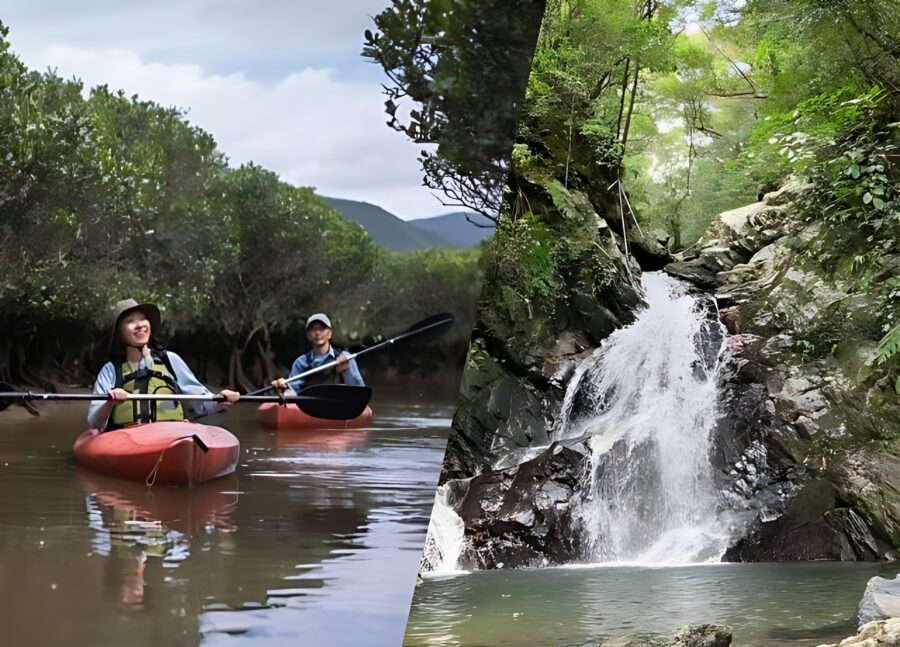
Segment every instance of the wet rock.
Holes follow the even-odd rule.
[[[832,478],[837,490],[845,500],[850,502],[888,547],[881,551],[880,556],[887,559],[900,559],[900,458],[895,451],[883,450],[860,449],[849,453],[836,461],[832,473]]]
[[[729,335],[735,336],[740,334],[740,318],[738,309],[734,307],[720,309],[721,322],[725,325]]]
[[[876,576],[870,579],[867,584],[865,592],[859,606],[858,616],[861,624],[892,618],[900,618],[900,574],[892,580]]]
[[[637,261],[642,271],[660,271],[664,266],[672,261],[672,257],[667,248],[654,239],[646,237],[640,233],[637,229],[629,229],[627,237],[630,251]]]
[[[721,320],[733,336],[728,339],[728,385],[714,439],[712,460],[725,504],[749,518],[744,534],[728,549],[725,560],[900,559],[900,454],[895,441],[900,435],[900,406],[884,368],[875,363],[871,318],[877,307],[857,285],[841,285],[810,252],[826,233],[820,223],[802,222],[794,203],[808,187],[793,181],[753,205],[720,214],[694,251],[665,266],[665,271],[715,293]],[[507,323],[499,316],[483,317],[476,330],[442,479],[477,476],[458,484],[458,501],[472,547],[468,563],[485,568],[570,561],[579,555],[578,528],[567,503],[579,485],[576,477],[582,461],[578,443],[567,444],[566,453],[535,449],[547,443],[567,383],[578,365],[612,330],[630,322],[640,299],[626,272],[614,218],[603,228],[610,263],[609,284],[582,268],[570,268],[571,279],[552,319]],[[885,258],[885,268],[896,268],[873,279],[883,283],[900,269],[900,255]],[[603,401],[604,394],[591,394],[590,407]],[[627,234],[635,257],[638,253],[630,229]]]
[[[701,624],[697,625],[689,625],[681,629],[672,636],[658,638],[636,637],[620,637],[607,639],[600,642],[598,647],[729,647],[732,643],[732,632],[730,628],[721,625],[709,624]]]
[[[730,629],[721,625],[707,624],[700,625],[691,625],[682,629],[677,633],[673,642],[668,643],[669,647],[729,647],[732,642],[732,633]]]
[[[584,454],[571,448],[554,445],[534,458],[514,467],[485,473],[468,480],[463,496],[454,505],[455,512],[466,521],[467,550],[461,561],[465,568],[494,569],[509,565],[518,566],[568,563],[578,558],[581,552],[577,522],[573,519],[569,501],[581,482]]]
[[[698,258],[690,261],[673,262],[664,267],[664,271],[671,275],[688,281],[702,288],[709,289],[717,287],[716,275],[717,271],[713,268],[707,266],[702,258]]]
[[[527,379],[519,377],[477,345],[473,345],[469,355],[460,394],[460,406],[456,413],[453,424],[458,433],[450,434],[441,481],[470,476],[490,467],[495,458],[533,444],[547,444],[549,423],[545,415],[553,415],[556,406],[552,400],[542,396]]]
[[[823,478],[806,482],[787,502],[783,512],[778,518],[768,521],[758,520],[752,524],[748,533],[726,551],[722,561],[799,561],[825,559],[851,561],[880,559],[891,547],[877,536],[862,517],[842,499],[832,484]]]

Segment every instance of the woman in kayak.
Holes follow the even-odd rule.
[[[153,335],[159,329],[161,317],[158,307],[151,303],[139,304],[132,298],[118,302],[113,310],[113,329],[109,345],[110,361],[103,366],[94,384],[93,394],[110,394],[111,400],[92,402],[88,414],[88,426],[105,431],[137,424],[160,421],[180,421],[187,418],[180,401],[127,400],[129,393],[171,394],[175,393],[213,395],[194,375],[182,359],[174,353],[160,349]],[[196,416],[208,414],[238,401],[240,394],[230,390],[223,390],[218,394],[225,398],[225,402],[201,401],[192,403],[192,413]]]
[[[339,380],[348,385],[366,386],[354,359],[349,359],[349,353],[330,344],[333,331],[330,320],[325,314],[319,313],[308,317],[306,324],[307,339],[312,343],[312,350],[296,358],[289,375],[294,376],[336,360],[338,364],[332,369],[326,370],[306,378],[302,378],[289,382],[283,378],[276,379],[270,384],[281,392],[288,390],[298,393],[303,387],[326,383],[338,383]]]

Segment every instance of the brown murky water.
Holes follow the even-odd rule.
[[[0,416],[0,604],[4,620],[4,645],[216,645],[228,643],[278,645],[397,645],[401,642],[453,409],[454,391],[417,382],[413,392],[378,388],[371,404],[376,414],[372,429],[317,433],[262,430],[254,421],[252,407],[239,405],[226,414],[208,420],[237,434],[243,445],[237,474],[190,491],[133,484],[96,475],[72,464],[71,445],[84,426],[84,405],[62,403],[47,415],[34,419],[15,407]]]

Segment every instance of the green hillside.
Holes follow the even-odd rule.
[[[435,232],[412,225],[380,207],[364,202],[337,198],[323,197],[326,202],[340,214],[351,221],[361,224],[375,243],[395,251],[408,252],[431,247],[440,247],[445,248],[458,247]]]
[[[490,237],[494,231],[493,227],[480,227],[466,219],[467,214],[476,224],[493,225],[491,221],[477,213],[469,212],[454,212],[448,214],[427,218],[412,220],[410,224],[424,231],[436,234],[448,241],[451,245],[461,248],[472,248],[477,246],[484,240]]]

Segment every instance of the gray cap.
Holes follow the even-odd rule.
[[[159,309],[155,304],[149,303],[140,304],[133,299],[126,299],[118,302],[111,311],[112,327],[112,331],[109,346],[111,350],[116,339],[118,323],[121,317],[135,310],[140,310],[147,316],[151,329],[151,333],[157,334],[159,330],[161,322],[161,317]]]
[[[320,313],[311,315],[307,320],[306,325],[307,330],[314,322],[319,322],[329,328],[333,328],[331,322],[327,315]]]

